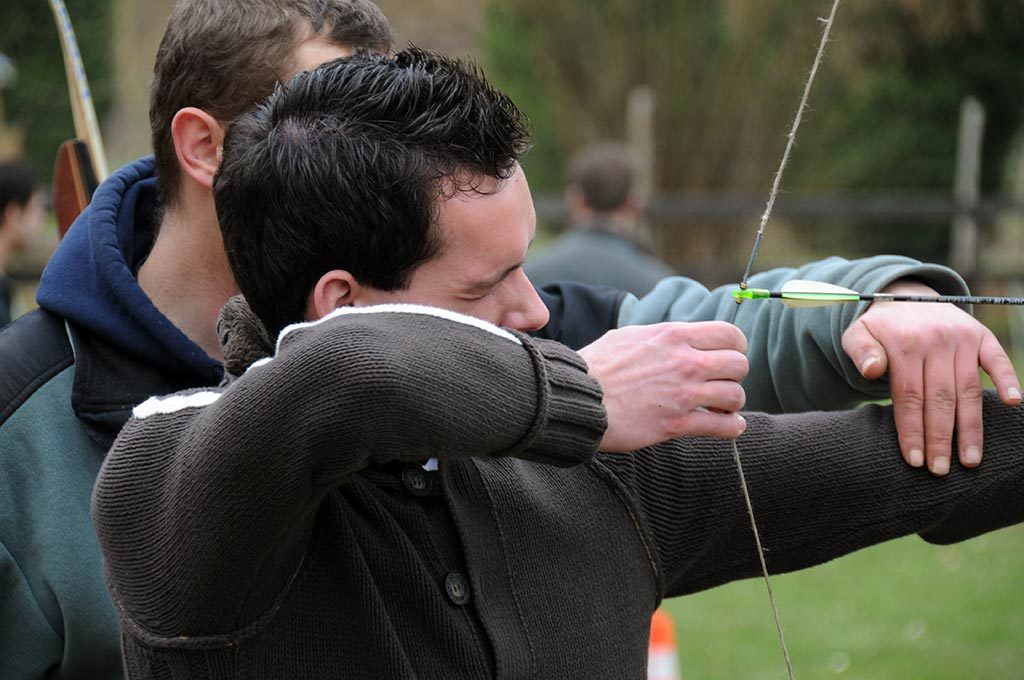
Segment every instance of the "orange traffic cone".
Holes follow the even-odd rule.
[[[651,623],[647,680],[681,680],[681,674],[679,666],[674,624],[670,616],[661,609],[654,612]]]

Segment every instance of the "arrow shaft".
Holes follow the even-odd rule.
[[[967,304],[992,305],[1024,305],[1024,297],[970,296],[947,295],[923,296],[881,293],[873,294],[858,293],[852,294],[808,293],[771,291],[768,298],[830,302],[838,303],[856,301],[881,301]]]
[[[884,294],[880,293],[864,297],[882,301],[913,302],[929,302],[963,304],[998,305],[1024,305],[1024,297],[973,296],[940,295],[936,296],[921,296]]]

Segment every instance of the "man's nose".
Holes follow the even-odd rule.
[[[514,288],[514,300],[501,325],[525,332],[538,330],[546,325],[550,317],[549,311],[525,273],[520,269],[510,275],[516,277]]]

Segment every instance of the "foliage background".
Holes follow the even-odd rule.
[[[43,0],[3,0],[0,17],[0,51],[13,60],[19,73],[14,87],[3,93],[7,118],[18,126],[24,134],[26,157],[41,177],[50,178],[57,147],[64,141],[73,137],[74,133],[68,90],[57,29],[48,3]],[[72,17],[82,56],[99,116],[102,120],[110,109],[114,95],[112,38],[114,5],[110,2],[86,0],[67,0],[66,4]]]
[[[766,196],[822,28],[816,18],[827,14],[832,2],[797,0],[645,0],[510,0],[489,5],[481,47],[492,77],[509,90],[534,122],[538,140],[527,167],[538,191],[559,188],[565,156],[588,141],[625,134],[625,98],[635,85],[650,85],[658,96],[656,182],[659,191],[674,193],[724,193]],[[1007,182],[1007,159],[1014,147],[1024,109],[1024,40],[1024,3],[1019,0],[862,0],[842,4],[784,187],[788,193],[948,193],[952,188],[959,108],[964,96],[975,95],[988,109],[982,184],[987,193],[999,191]],[[873,252],[897,251],[930,260],[944,259],[948,245],[946,224],[922,223],[918,229],[893,230],[889,226],[840,222],[803,229],[797,236],[820,248],[848,252],[869,242]],[[687,261],[687,251],[716,260],[729,260],[749,238],[750,224],[719,224],[710,234],[699,225],[678,222],[662,226],[661,240],[671,261]]]

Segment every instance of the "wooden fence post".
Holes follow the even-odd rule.
[[[627,101],[627,141],[636,155],[638,166],[638,175],[636,185],[636,191],[642,203],[646,203],[652,196],[655,171],[655,124],[656,96],[651,86],[639,85],[630,90]]]
[[[971,285],[978,274],[979,241],[976,211],[980,196],[981,155],[985,120],[985,108],[975,97],[968,97],[963,100],[960,111],[960,117],[954,191],[955,215],[952,219],[949,264],[962,275]]]

